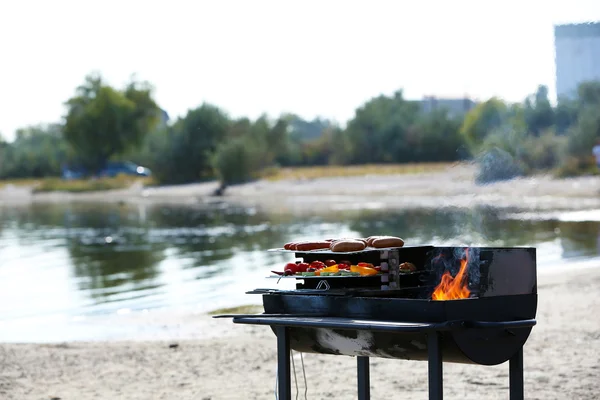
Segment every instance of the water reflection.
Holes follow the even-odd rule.
[[[124,291],[131,292],[157,288],[161,285],[154,284],[155,278],[159,275],[158,264],[164,258],[162,249],[151,246],[140,246],[104,244],[84,244],[75,239],[71,241],[68,247],[73,269],[73,275],[78,278],[77,283],[80,289],[87,292],[92,298],[109,301],[111,297]]]
[[[463,244],[509,246],[537,246],[540,265],[548,262],[561,263],[571,258],[597,256],[600,252],[600,221],[566,221],[555,218],[523,218],[491,208],[390,211],[356,210],[315,215],[309,218],[289,215],[272,215],[263,210],[227,206],[222,204],[187,206],[143,205],[134,206],[99,204],[45,204],[18,208],[0,208],[0,289],[7,304],[18,303],[10,306],[11,315],[31,315],[42,310],[48,313],[90,314],[96,312],[111,312],[123,307],[156,307],[191,304],[211,305],[216,302],[234,301],[232,297],[255,285],[272,267],[287,260],[286,256],[263,251],[290,240],[314,237],[384,234],[401,235],[410,244]],[[46,291],[40,291],[34,280],[44,275]]]

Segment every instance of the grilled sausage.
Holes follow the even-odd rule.
[[[380,248],[399,247],[403,247],[404,243],[404,242],[401,238],[388,236],[389,237],[380,237],[373,240],[371,246],[375,248]]]
[[[331,243],[326,241],[308,241],[310,242],[305,242],[296,244],[295,249],[295,250],[300,251],[308,251],[320,249],[326,249],[330,248]]]
[[[293,246],[296,244],[293,242],[289,242],[285,244],[283,248],[286,250],[293,250]]]
[[[364,250],[366,248],[366,244],[363,241],[351,239],[340,240],[332,243],[330,249],[334,252],[351,252]]]
[[[365,247],[367,244],[367,240],[363,238],[339,238],[337,239],[331,240],[332,243],[334,242],[343,241],[351,240],[360,241],[364,243],[365,243]],[[326,240],[329,241],[331,241],[330,240]]]
[[[366,241],[367,246],[372,246],[373,241],[376,239],[385,237],[387,236],[371,236],[367,238]]]

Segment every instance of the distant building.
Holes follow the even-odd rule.
[[[419,103],[423,112],[428,113],[438,109],[446,109],[451,116],[462,116],[475,107],[477,103],[468,98],[439,98],[432,96],[425,96]]]
[[[579,84],[586,81],[600,80],[600,22],[591,23],[560,25],[555,26],[555,41],[556,85],[557,97],[573,97],[576,93]]]

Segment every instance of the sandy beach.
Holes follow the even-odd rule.
[[[13,400],[164,399],[189,400],[246,399],[274,399],[276,367],[275,337],[269,328],[233,325],[230,320],[216,320],[207,315],[178,311],[130,315],[104,321],[104,325],[132,324],[139,337],[117,337],[111,342],[91,342],[0,344],[0,399]],[[224,197],[212,197],[217,182],[154,188],[133,187],[126,190],[78,194],[56,193],[34,194],[28,188],[8,187],[0,188],[0,204],[100,201],[132,203],[147,202],[193,204],[221,201],[262,207],[272,212],[310,213],[318,209],[370,208],[385,209],[416,207],[468,207],[485,205],[540,210],[582,210],[600,208],[600,177],[561,179],[539,176],[482,186],[474,184],[474,166],[459,164],[444,171],[424,174],[392,175],[254,182],[229,188]],[[597,399],[600,379],[600,297],[600,268],[571,270],[566,265],[564,271],[539,273],[539,292],[538,323],[525,347],[525,390],[527,399]],[[356,399],[356,360],[350,357],[307,354],[302,357],[305,365],[308,399]],[[427,399],[427,363],[411,361],[371,359],[372,399]],[[445,394],[447,399],[508,399],[508,364],[492,367],[444,364]],[[305,398],[300,355],[294,354],[300,397]]]
[[[39,202],[70,202],[74,201],[142,203],[166,203],[192,204],[222,201],[239,204],[261,207],[273,213],[302,213],[316,210],[368,208],[375,209],[387,209],[415,207],[458,207],[491,206],[503,208],[518,207],[524,209],[547,210],[575,210],[600,208],[600,177],[591,176],[565,179],[558,179],[545,175],[522,178],[482,186],[475,184],[476,165],[468,164],[455,164],[442,171],[414,174],[337,177],[313,179],[291,179],[276,181],[261,180],[227,188],[224,196],[214,198],[213,193],[219,186],[216,182],[146,188],[135,184],[130,189],[88,193],[33,193],[31,188],[10,186],[0,189],[0,204]]]
[[[164,335],[153,340],[117,342],[38,344],[4,344],[0,346],[0,398],[9,400],[76,399],[125,399],[129,400],[166,399],[196,400],[211,399],[273,399],[276,363],[275,338],[269,328],[232,325],[231,320],[215,320],[206,315],[169,314],[140,317],[130,322],[139,325],[160,323],[164,325]],[[598,384],[600,380],[600,323],[599,310],[600,268],[548,273],[538,275],[539,291],[538,323],[524,348],[526,399],[599,399]],[[444,364],[445,394],[447,399],[508,399],[508,364],[491,367],[451,364]],[[306,354],[304,359],[309,399],[356,399],[355,359],[350,357]],[[372,398],[427,399],[427,363],[380,359],[371,359]],[[304,398],[304,385],[301,373],[299,354],[295,354],[295,364],[299,380],[300,398]]]

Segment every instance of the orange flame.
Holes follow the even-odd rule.
[[[435,289],[432,295],[432,300],[451,300],[468,298],[470,294],[470,290],[468,288],[467,270],[468,262],[468,248],[465,252],[465,258],[461,260],[461,263],[459,271],[455,277],[452,277],[449,271],[445,271],[441,279],[440,284]]]

